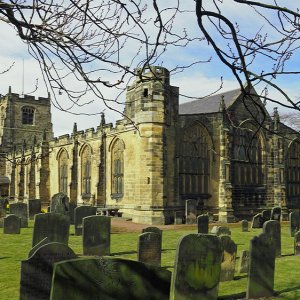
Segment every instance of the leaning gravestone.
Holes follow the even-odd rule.
[[[43,213],[35,215],[32,242],[32,247],[33,247],[47,236],[51,242],[58,242],[63,243],[67,245],[68,244],[69,234],[70,221],[68,216],[58,213]]]
[[[70,214],[69,213],[69,199],[66,194],[65,194],[61,192],[52,196],[52,198],[50,204],[50,212],[53,213],[58,213],[66,215]]]
[[[223,250],[223,256],[222,260],[221,267],[220,281],[230,281],[234,279],[235,263],[236,261],[237,245],[231,240],[230,236],[226,235],[221,235],[220,238]]]
[[[248,280],[246,296],[247,299],[254,299],[262,297],[270,297],[273,295],[274,283],[275,256],[275,250],[271,241],[270,237],[264,233],[261,233],[260,235],[253,238],[250,242],[250,259]]]
[[[202,233],[207,234],[209,229],[209,216],[207,215],[199,215],[197,218],[197,223],[198,233]]]
[[[51,243],[51,242],[47,236],[46,238],[45,238],[38,243],[33,247],[31,249],[28,254],[28,258],[32,256],[38,249],[44,245]]]
[[[82,221],[84,217],[93,216],[91,215],[96,215],[97,209],[97,207],[85,205],[77,207],[76,207],[74,211],[74,216],[75,234],[76,236],[82,235]]]
[[[115,299],[130,300],[150,299],[153,300],[168,300],[170,291],[171,272],[167,270],[135,261],[111,257],[101,257],[97,258],[80,258],[55,264],[52,282],[51,295],[50,300],[63,300],[67,299],[78,300],[111,300]]]
[[[294,236],[294,254],[296,255],[300,255],[300,231],[297,231]]]
[[[231,232],[229,228],[225,226],[213,226],[212,230],[211,231],[212,234],[216,234],[217,236],[226,235],[231,235]]]
[[[20,294],[20,300],[48,300],[50,296],[51,284],[54,263],[64,260],[73,259],[77,257],[71,248],[64,244],[58,243],[50,243],[40,247],[31,257],[26,260],[21,261],[21,271]]]
[[[265,210],[264,209],[261,213],[262,219],[262,225],[267,221],[269,221],[271,217],[271,210],[269,209]]]
[[[174,214],[174,224],[176,225],[183,224],[184,213],[181,211],[175,211]]]
[[[19,203],[14,203],[10,204],[10,213],[15,215],[21,218],[21,227],[23,228],[27,228],[28,226],[28,206],[26,203],[18,202]]]
[[[248,221],[244,219],[245,220],[242,220],[241,224],[242,228],[242,232],[248,232]]]
[[[196,224],[197,210],[197,200],[195,200],[189,199],[191,200],[186,200],[185,207],[186,224]]]
[[[41,200],[39,199],[31,199],[33,200],[28,200],[28,207],[29,215],[29,219],[34,219],[34,215],[37,214],[41,213]]]
[[[160,266],[161,264],[161,249],[162,251],[161,242],[161,237],[159,234],[152,232],[146,232],[140,235],[139,236],[138,243],[137,260],[141,262],[153,265]]]
[[[300,217],[299,212],[294,211],[289,214],[290,226],[290,234],[292,238],[296,232],[300,229]]]
[[[238,273],[248,273],[249,269],[249,265],[250,253],[248,250],[242,250],[240,257],[238,268]]]
[[[172,279],[171,288],[170,300],[189,299],[208,299],[212,300],[217,299],[218,291],[218,287],[221,268],[222,254],[222,247],[220,239],[216,236],[208,234],[189,234],[182,237],[179,241],[176,252],[174,271]]]
[[[281,230],[280,221],[270,220],[266,222],[265,222],[263,226],[263,232],[270,237],[272,242],[273,242],[275,249],[275,255],[276,257],[280,257],[281,255]]]
[[[110,242],[111,222],[111,218],[106,216],[93,216],[83,217],[83,255],[98,255],[96,256],[110,255]]]
[[[262,228],[263,221],[261,213],[257,214],[253,217],[252,222],[251,228]]]
[[[8,215],[8,216],[4,218],[4,222],[3,233],[6,234],[20,234],[21,223],[21,219],[18,216],[14,215]]]
[[[273,220],[275,220],[279,222],[281,221],[281,207],[273,207],[271,213],[270,219]]]

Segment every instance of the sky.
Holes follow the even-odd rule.
[[[222,64],[210,45],[205,41],[193,42],[184,47],[168,47],[165,53],[156,62],[171,70],[178,65],[188,65],[195,61],[210,61],[206,63],[200,63],[171,76],[171,85],[178,86],[180,90],[180,102],[192,101],[190,97],[203,97],[215,91],[219,88],[222,76],[223,84],[221,92],[230,90],[238,87],[238,83],[227,67]],[[0,37],[1,41],[0,56],[0,73],[12,66],[10,70],[0,75],[0,94],[5,95],[11,85],[12,92],[22,94],[31,94],[37,97],[46,97],[48,92],[38,61],[29,54],[28,47],[18,36],[13,27],[0,21]],[[105,111],[106,122],[113,122],[122,118],[121,114],[109,109],[103,105],[103,102],[91,93],[87,94],[83,101],[90,103],[80,107],[69,109],[70,104],[64,92],[51,95],[52,100],[56,98],[63,110],[56,108],[55,101],[52,106],[52,122],[55,136],[71,133],[75,121],[79,131],[98,126],[100,122],[100,112]],[[226,0],[222,5],[222,13],[238,23],[241,33],[251,37],[259,30],[269,33],[269,39],[279,34],[270,30],[264,20],[251,9],[247,10],[230,0]],[[184,27],[191,37],[203,38],[203,34],[199,30],[194,10],[194,0],[186,0],[183,5],[189,12],[178,15],[173,26],[181,35]],[[279,79],[280,85],[292,99],[296,99],[300,89],[297,78],[291,76],[284,79]],[[130,61],[135,54],[137,45],[131,41],[122,49],[121,59]],[[299,70],[300,64],[300,56],[296,49],[293,57],[288,63],[288,67],[293,70]],[[257,57],[257,63],[252,66],[257,73],[262,67],[266,70],[271,67],[266,65],[266,61]],[[100,91],[108,97],[114,99],[119,91],[114,89],[108,89],[101,86]],[[75,89],[80,85],[73,77],[67,80],[68,86]],[[155,36],[156,29],[149,25],[146,29],[148,37]],[[168,0],[161,0],[157,2],[166,6],[175,1]],[[112,105],[116,110],[123,111],[123,105]],[[272,96],[279,100],[282,99],[277,92],[272,92]],[[125,92],[117,99],[121,102],[125,102]],[[153,11],[145,12],[145,17],[151,18]],[[267,104],[270,112],[275,105]],[[279,108],[279,112],[286,112],[285,108]],[[213,31],[208,23],[207,27]],[[227,46],[220,41],[220,45]],[[274,16],[274,25],[277,20]],[[34,92],[37,81],[37,90]],[[143,51],[140,54],[142,60]],[[138,64],[138,58],[134,63]]]

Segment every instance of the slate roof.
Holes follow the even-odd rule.
[[[228,108],[236,101],[238,97],[241,93],[241,89],[236,89],[230,91],[219,94],[213,95],[203,99],[195,100],[190,102],[184,103],[179,105],[179,114],[181,115],[192,114],[196,114],[211,113],[218,112],[220,107],[220,102],[223,95],[226,108]]]

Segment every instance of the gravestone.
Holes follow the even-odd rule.
[[[281,255],[281,230],[280,221],[270,220],[266,222],[265,222],[263,226],[263,232],[270,237],[272,242],[273,242],[275,249],[275,255],[276,257],[280,257]]]
[[[157,227],[155,227],[149,226],[151,227],[147,227],[142,229],[142,233],[148,232],[152,232],[158,234],[160,237],[160,243],[162,248],[162,237],[163,231]]]
[[[79,206],[75,208],[74,213],[74,219],[75,231],[75,235],[79,236],[82,235],[82,221],[84,217],[93,216],[91,215],[96,215],[97,209],[97,207],[85,205],[81,206]]]
[[[249,272],[249,268],[250,252],[247,250],[242,250],[240,257],[238,268],[238,273],[247,273]]]
[[[52,198],[50,202],[50,212],[53,213],[58,213],[66,215],[70,214],[69,213],[69,199],[66,194],[65,194],[61,192],[52,196]]]
[[[226,235],[231,235],[231,232],[229,228],[225,226],[213,226],[212,230],[211,231],[212,234],[216,234],[217,236]]]
[[[185,212],[186,224],[196,224],[197,210],[197,200],[189,199],[191,200],[186,200],[185,207]]]
[[[254,217],[253,216],[251,228],[262,228],[263,221],[261,213],[256,214]]]
[[[20,294],[20,300],[48,300],[50,296],[51,284],[54,263],[60,261],[69,259],[73,259],[77,257],[73,251],[67,245],[59,243],[50,243],[40,247],[31,257],[26,260],[21,260],[21,271]]]
[[[176,252],[174,271],[172,279],[171,288],[170,300],[187,299],[208,299],[212,300],[217,299],[218,291],[218,287],[221,268],[222,254],[223,253],[220,239],[216,236],[208,234],[189,234],[182,237],[179,241]]]
[[[223,256],[222,260],[221,267],[220,281],[230,281],[234,279],[235,264],[236,260],[237,246],[234,241],[231,240],[230,236],[226,235],[221,235],[220,238],[223,250]]]
[[[137,260],[141,262],[158,266],[162,265],[161,264],[161,249],[162,251],[161,235],[153,232],[146,232],[139,235],[138,243]]]
[[[4,223],[4,219],[6,216],[6,205],[8,200],[6,199],[0,199],[0,228],[2,228]]]
[[[33,247],[42,240],[47,236],[51,242],[58,242],[63,243],[67,245],[68,244],[69,234],[70,221],[68,216],[58,213],[43,213],[35,215],[33,232],[32,241],[32,247]]]
[[[264,210],[261,212],[262,220],[262,227],[265,222],[270,220],[271,216],[271,210],[267,209],[268,210]]]
[[[23,228],[27,228],[28,226],[28,206],[26,203],[18,202],[19,203],[14,203],[10,204],[10,214],[13,214],[21,218],[21,227]]]
[[[294,235],[294,254],[296,255],[300,255],[300,231],[297,231]]]
[[[198,233],[202,233],[207,234],[209,229],[209,216],[207,215],[199,215],[197,218],[197,223]]]
[[[183,224],[184,214],[182,211],[175,211],[174,214],[174,224],[176,225]]]
[[[14,215],[8,215],[8,216],[4,218],[4,222],[3,233],[6,234],[20,234],[21,223],[21,219],[18,216]]]
[[[75,209],[77,206],[78,205],[74,202],[73,201],[69,202],[69,210],[70,224],[74,225],[74,221]]]
[[[31,199],[33,200],[28,200],[28,207],[29,215],[29,219],[34,219],[34,215],[37,214],[41,213],[41,200],[39,199]]]
[[[28,258],[32,256],[41,246],[51,243],[51,242],[47,236],[46,238],[45,238],[38,243],[33,247],[31,249],[28,254]]]
[[[170,291],[171,272],[161,268],[141,263],[136,261],[104,256],[97,258],[80,258],[55,264],[54,272],[53,276],[50,300],[63,300],[67,299],[78,300],[111,300],[115,299],[128,300],[138,300],[142,299],[161,300],[168,300]]]
[[[264,233],[261,233],[260,235],[253,238],[250,242],[250,258],[248,279],[246,297],[248,299],[254,299],[262,297],[270,297],[273,295],[274,283],[275,256],[275,250],[271,241],[270,237]]]
[[[300,229],[300,216],[298,211],[294,211],[289,214],[290,226],[290,234],[292,238],[296,232]]]
[[[275,220],[279,222],[281,221],[281,207],[273,207],[271,213],[270,219],[273,220]]]
[[[83,255],[98,255],[96,256],[110,255],[110,244],[111,222],[111,217],[101,216],[93,216],[83,217]]]
[[[241,224],[242,230],[242,232],[248,232],[248,221],[246,220],[242,220]]]

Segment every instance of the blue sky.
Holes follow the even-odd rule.
[[[188,64],[194,61],[211,59],[210,63],[201,63],[171,77],[171,84],[180,87],[180,93],[195,97],[202,97],[214,91],[219,87],[221,75],[224,82],[222,92],[239,87],[236,80],[228,69],[218,59],[206,41],[199,42],[193,43],[185,47],[170,47],[160,59],[160,63],[167,68],[171,69],[178,65]],[[27,46],[20,40],[11,26],[0,21],[1,54],[0,59],[0,71],[4,70],[14,63],[12,69],[7,73],[0,75],[0,94],[6,94],[10,85],[13,92],[22,94],[22,84],[24,76],[24,94],[33,91],[37,78],[39,83],[35,96],[47,96],[47,90],[37,61],[28,54]],[[122,117],[118,114],[104,107],[102,101],[90,93],[84,100],[92,103],[83,107],[71,110],[76,115],[59,110],[52,106],[52,119],[55,136],[70,133],[74,122],[77,122],[79,130],[97,126],[100,121],[99,113],[105,109],[106,119],[110,123]],[[259,16],[254,14],[252,10],[246,10],[230,0],[226,0],[222,5],[224,15],[230,15],[233,20],[240,23],[241,32],[249,36],[254,35],[260,27],[268,33],[270,38],[274,35]],[[191,11],[178,17],[174,25],[181,33],[184,27],[190,36],[199,37],[203,36],[198,27],[196,17],[193,11],[194,7],[194,0],[188,0],[181,3]],[[290,77],[280,80],[280,85],[294,100],[299,94],[298,78]],[[134,44],[129,43],[122,53],[123,57],[130,60],[136,48]],[[289,64],[290,69],[297,70],[300,65],[300,55],[296,52]],[[70,104],[64,94],[56,95],[60,105],[64,108],[69,108]],[[266,69],[272,67],[267,65],[266,61],[258,59],[257,64],[253,66],[254,70]],[[108,97],[114,98],[118,91],[101,87],[101,92]],[[73,80],[69,80],[67,85],[77,87],[78,83]],[[147,32],[150,36],[155,29],[149,26]],[[166,6],[173,1],[167,0],[160,0]],[[273,92],[274,98],[281,99],[277,92]],[[124,107],[115,105],[116,109],[122,111]],[[190,101],[181,96],[180,102]],[[125,101],[124,92],[119,99]],[[279,108],[280,113],[286,111]],[[23,73],[23,58],[25,67]],[[152,16],[150,10],[148,17]],[[227,44],[221,44],[224,48]],[[269,105],[270,109],[275,105]],[[285,7],[289,4],[285,2]]]

